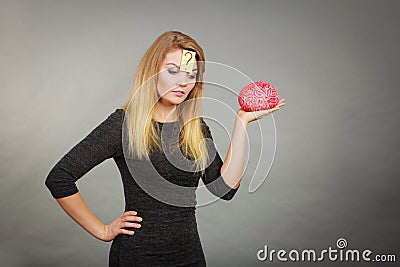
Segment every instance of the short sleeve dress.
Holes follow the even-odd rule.
[[[220,174],[220,170],[223,162],[215,147],[213,142],[209,142],[208,149],[214,149],[215,155],[203,174],[189,172],[172,164],[164,151],[151,153],[148,161],[138,162],[140,167],[132,170],[140,175],[141,181],[150,180],[153,172],[145,170],[150,166],[156,170],[163,178],[174,184],[186,186],[185,196],[175,196],[178,198],[182,197],[187,205],[178,206],[167,203],[156,198],[143,189],[141,184],[137,183],[138,179],[133,177],[124,155],[122,138],[124,115],[124,109],[116,109],[103,121],[61,158],[50,171],[46,179],[45,184],[54,198],[59,198],[68,196],[79,192],[75,182],[94,167],[107,159],[113,158],[121,175],[123,185],[125,202],[125,211],[134,210],[138,212],[138,216],[142,217],[141,228],[131,228],[135,231],[134,235],[119,234],[112,242],[109,253],[109,266],[207,266],[199,236],[195,214],[196,208],[196,191],[200,178],[212,194],[224,200],[231,200],[239,188],[233,189],[227,185]],[[166,134],[167,138],[174,139],[177,126],[179,122],[153,122]],[[200,117],[205,137],[212,140],[211,132],[204,120]],[[158,188],[161,193],[164,188]]]

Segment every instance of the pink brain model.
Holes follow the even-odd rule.
[[[248,111],[252,111],[263,110],[272,108],[277,105],[279,101],[277,92],[273,86],[267,82],[262,81],[258,81],[250,84],[246,86],[240,91],[238,99],[239,104],[243,110]]]

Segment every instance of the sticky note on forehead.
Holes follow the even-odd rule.
[[[196,52],[191,51],[187,50],[184,49],[183,52],[181,61],[180,65],[180,69],[181,71],[192,72],[194,65],[195,58]]]

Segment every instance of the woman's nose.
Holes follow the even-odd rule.
[[[186,87],[189,81],[187,73],[188,72],[182,71],[180,73],[179,79],[177,84],[180,86],[185,87]]]
[[[187,85],[187,83],[185,82],[180,82],[176,85],[178,85],[182,87],[186,87]]]

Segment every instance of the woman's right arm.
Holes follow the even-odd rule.
[[[113,240],[116,236],[120,234],[124,234],[133,235],[135,231],[123,229],[128,227],[133,228],[139,228],[142,226],[137,223],[133,223],[133,221],[141,222],[142,218],[138,217],[136,211],[129,211],[125,212],[115,220],[111,223],[107,225],[103,224],[97,217],[89,208],[86,204],[79,192],[74,194],[66,197],[56,199],[58,203],[67,214],[76,222],[89,233],[96,238],[106,242]]]
[[[99,239],[105,241],[110,241],[115,238],[118,234],[133,234],[133,231],[126,230],[125,227],[131,227],[140,228],[139,224],[132,221],[140,221],[136,211],[127,211],[117,218],[111,223],[107,225],[103,224],[88,207],[82,197],[76,185],[76,181],[82,177],[94,167],[104,161],[117,155],[121,150],[121,142],[123,115],[122,110],[116,110],[110,116],[94,129],[83,139],[64,155],[50,171],[45,181],[45,185],[50,191],[53,197],[67,214],[90,234]]]

